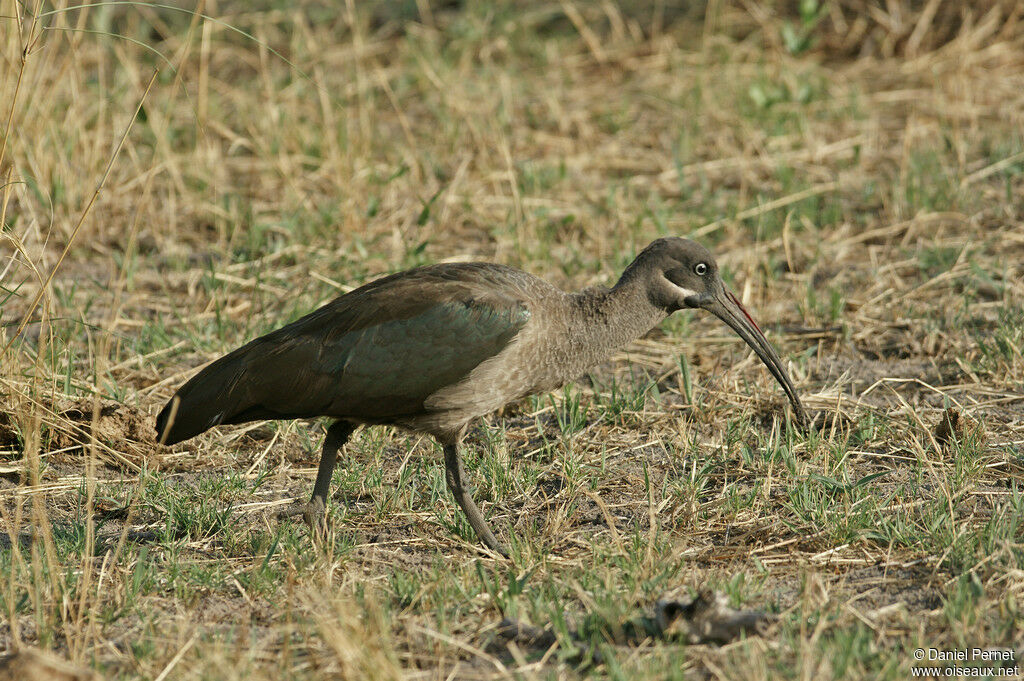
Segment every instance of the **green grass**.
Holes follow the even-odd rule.
[[[911,2],[862,13],[847,3],[709,3],[713,11],[624,3],[477,3],[453,7],[411,3],[309,5],[219,3],[215,21],[154,6],[110,4],[43,15],[29,51],[32,7],[4,4],[0,98],[6,139],[0,162],[0,348],[0,441],[0,654],[25,645],[42,648],[112,679],[680,678],[907,679],[915,648],[1012,647],[1021,639],[1023,319],[1020,127],[1005,104],[1018,94],[1020,29],[1005,17],[941,3],[928,21]],[[487,556],[447,490],[438,444],[392,428],[362,429],[344,450],[331,487],[329,537],[319,546],[299,521],[278,521],[277,510],[311,492],[324,424],[281,422],[216,430],[169,450],[152,442],[152,417],[194,368],[380,275],[443,259],[497,261],[526,269],[566,289],[609,284],[652,238],[694,235],[715,252],[726,279],[779,350],[820,426],[802,433],[780,418],[778,386],[725,326],[701,313],[683,311],[567,388],[516,403],[472,426],[463,455],[478,502],[513,554],[508,562]],[[721,646],[632,636],[660,597],[694,594],[705,587],[724,593],[733,607],[765,610],[778,618],[762,632]],[[548,629],[555,646],[508,648],[493,633],[505,616]],[[940,443],[934,429],[951,406],[981,425]]]

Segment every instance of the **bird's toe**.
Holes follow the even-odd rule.
[[[300,516],[315,536],[322,537],[326,535],[328,523],[328,517],[323,502],[319,499],[314,499],[307,502],[296,502],[282,510],[277,515],[278,520],[289,520]]]

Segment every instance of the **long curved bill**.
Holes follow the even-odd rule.
[[[806,414],[793,385],[778,355],[761,330],[735,296],[720,284],[716,293],[708,298],[701,306],[719,318],[735,331],[754,351],[760,358],[787,394],[799,423],[806,423]]]

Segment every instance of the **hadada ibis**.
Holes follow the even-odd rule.
[[[676,310],[701,307],[723,320],[756,352],[788,396],[798,421],[805,421],[803,407],[781,360],[747,311],[723,283],[713,256],[700,243],[680,238],[660,238],[636,256],[612,288],[592,288],[568,294],[541,279],[511,267],[488,263],[458,263],[429,265],[386,276],[343,295],[311,313],[212,362],[181,387],[156,418],[159,441],[171,446],[221,424],[235,424],[264,419],[294,419],[324,416],[336,419],[327,431],[311,500],[304,508],[306,521],[318,528],[323,521],[327,495],[338,453],[358,425],[390,424],[433,435],[443,447],[447,485],[481,541],[492,550],[507,555],[471,497],[459,451],[467,426],[474,420],[523,397],[560,388],[627,343],[638,338]]]

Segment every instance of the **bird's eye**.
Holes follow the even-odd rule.
[[[707,263],[699,262],[694,267],[694,271],[698,276],[702,276],[707,273],[708,268]]]

